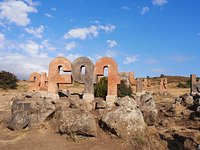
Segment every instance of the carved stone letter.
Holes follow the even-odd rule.
[[[71,75],[65,74],[67,75],[63,74],[58,74],[60,73],[60,69],[62,66],[63,72],[70,72],[71,70],[71,62],[67,59],[63,57],[58,57],[54,59],[53,59],[50,64],[49,66],[49,70],[48,85],[48,92],[54,93],[57,94],[58,92],[58,87],[60,86],[57,86],[61,83],[63,84],[70,83],[72,82],[71,77]]]
[[[116,99],[117,95],[117,84],[120,84],[120,78],[118,74],[118,67],[116,62],[111,58],[107,57],[104,57],[100,59],[96,62],[95,66],[94,73],[96,77],[101,76],[105,75],[104,74],[104,68],[107,67],[108,67],[108,94],[106,98],[106,100],[112,100]]]
[[[94,65],[93,63],[89,58],[85,57],[80,57],[76,59],[72,64],[72,74],[74,81],[75,81],[79,83],[83,83],[85,84],[84,88],[84,92],[83,99],[90,100],[94,100],[94,96],[93,81]],[[84,66],[85,68],[85,74],[82,74],[81,72]]]
[[[39,73],[35,72],[34,72],[30,75],[29,80],[31,82],[32,82],[29,86],[29,91],[39,91],[40,89],[41,77]]]

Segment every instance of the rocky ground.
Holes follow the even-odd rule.
[[[26,93],[26,82],[22,82],[17,90],[0,91],[0,149],[16,150],[20,149],[59,149],[57,150],[66,149],[110,149],[145,149],[143,150],[166,149],[174,150],[181,149],[200,149],[200,96],[197,94],[193,95],[189,95],[189,89],[178,89],[172,86],[166,93],[153,92],[146,94],[138,94],[131,97],[118,98],[113,107],[101,99],[95,99],[95,103],[84,102],[80,100],[78,95],[68,95],[68,97],[63,97],[59,100],[53,100],[47,96],[36,93]]]

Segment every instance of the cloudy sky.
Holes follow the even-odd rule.
[[[50,61],[57,56],[64,56],[71,61],[80,56],[86,56],[92,59],[94,63],[100,58],[104,56],[109,56],[116,60],[120,71],[131,71],[135,72],[136,77],[155,76],[159,76],[160,74],[189,76],[192,72],[200,76],[200,4],[199,0],[110,0],[59,0],[59,2],[54,0],[10,0],[4,1],[0,0],[0,70],[5,70],[15,73],[21,79],[27,79],[31,72],[40,72],[44,71],[48,72],[48,66]]]

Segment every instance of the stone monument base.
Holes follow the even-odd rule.
[[[92,94],[86,93],[83,95],[83,99],[89,102],[95,101],[94,100],[94,95]]]

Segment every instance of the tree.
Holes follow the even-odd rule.
[[[17,77],[13,74],[9,72],[3,71],[1,71],[0,74],[0,88],[5,89],[13,89],[17,87],[17,83],[18,81]]]

